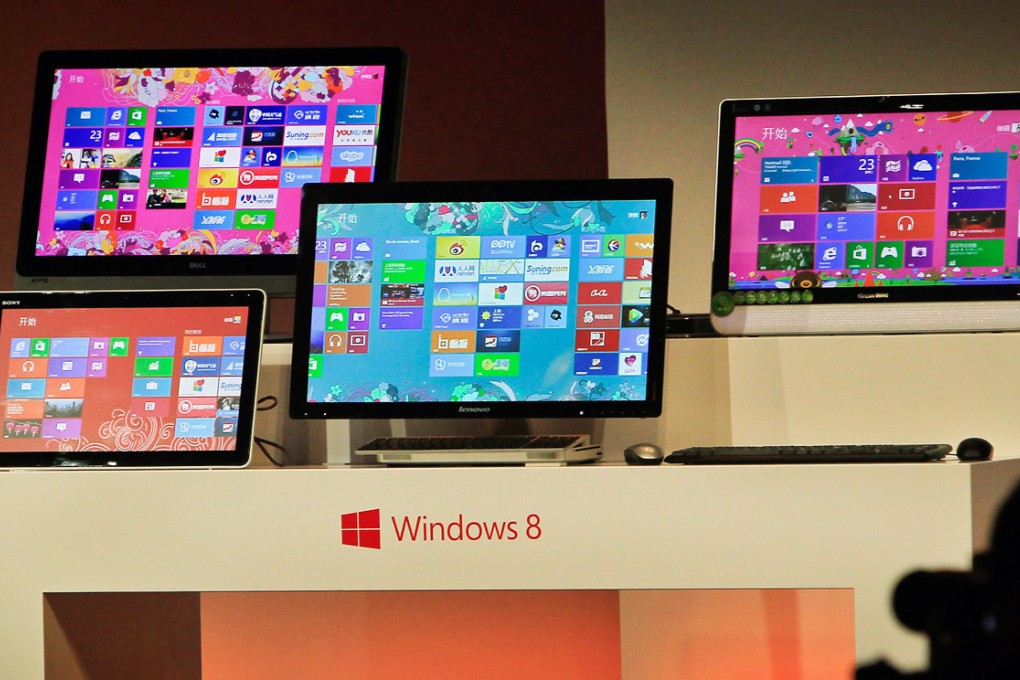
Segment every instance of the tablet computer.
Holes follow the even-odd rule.
[[[0,399],[3,420],[0,429],[0,467],[241,467],[248,463],[251,451],[265,299],[261,290],[0,293],[0,368],[6,381]]]

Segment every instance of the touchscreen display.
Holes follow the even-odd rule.
[[[0,361],[6,380],[0,453],[40,451],[76,453],[111,451],[225,451],[236,450],[246,348],[247,306],[208,307],[5,309],[0,313]]]
[[[1018,218],[1020,202],[1020,164],[1017,159],[1020,136],[1020,110],[995,110],[976,106],[970,110],[922,110],[918,108],[863,112],[852,110],[814,114],[737,116],[732,144],[732,201],[721,209],[730,211],[729,290],[825,287],[934,286],[1018,283]]]
[[[126,68],[62,68],[52,73],[53,89],[46,149],[41,198],[35,256],[206,255],[296,254],[301,186],[307,182],[369,182],[375,180],[376,156],[385,70],[383,66],[208,64],[171,68],[145,63]]]
[[[438,201],[433,202],[325,204],[318,207],[313,286],[311,291],[308,401],[439,403],[566,401],[640,402],[648,398],[648,358],[656,235],[655,200],[499,201]]]

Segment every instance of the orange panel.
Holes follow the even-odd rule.
[[[524,678],[544,677],[631,680],[750,678],[769,680],[827,680],[852,677],[854,665],[853,590],[831,590],[504,591],[265,593],[205,593],[201,598],[203,679],[220,680],[300,677],[306,680],[345,678],[393,679]]]
[[[204,593],[201,597],[203,680],[302,678],[306,680],[356,678],[378,680],[415,678],[419,680],[554,678],[561,680],[618,680],[620,676],[619,609],[616,591],[460,591],[452,592],[376,592]]]
[[[855,661],[853,591],[849,589],[834,590],[729,590],[621,591],[621,611],[622,677],[626,680],[717,680],[735,678],[762,680],[836,680],[852,678]]]

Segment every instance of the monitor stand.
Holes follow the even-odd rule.
[[[328,467],[371,464],[373,461],[355,453],[356,449],[364,443],[376,437],[389,437],[446,435],[451,436],[463,435],[476,436],[514,434],[574,434],[589,435],[593,443],[602,441],[605,420],[599,419],[492,419],[457,418],[452,419],[332,420],[326,422],[325,438],[326,462]]]

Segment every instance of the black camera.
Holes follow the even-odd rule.
[[[904,626],[927,636],[929,643],[929,669],[916,673],[904,673],[884,662],[857,668],[856,680],[895,680],[901,678],[914,678],[920,680],[996,680],[1003,678],[1020,678],[1020,487],[1003,504],[997,517],[990,551],[975,556],[972,571],[917,571],[904,576],[893,591],[893,609],[898,619]]]

